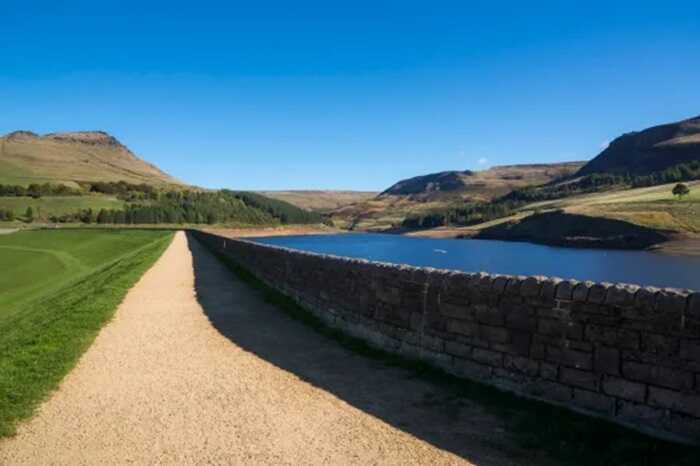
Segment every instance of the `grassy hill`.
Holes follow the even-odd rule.
[[[165,173],[155,166],[139,158],[115,138],[104,132],[98,131],[54,133],[42,136],[26,131],[16,131],[0,138],[0,184],[28,185],[34,183],[59,183],[75,187],[78,182],[113,181],[126,181],[130,183],[144,183],[160,185],[179,185],[183,183]]]
[[[381,196],[395,195],[408,196],[415,200],[433,201],[453,198],[472,201],[477,200],[487,201],[505,194],[515,189],[524,187],[544,184],[571,175],[583,166],[585,162],[567,162],[569,163],[496,166],[488,170],[478,171],[449,171],[420,176],[400,181],[383,192]]]
[[[323,220],[319,213],[310,212],[284,201],[250,193],[221,190],[207,190],[187,185],[165,173],[155,166],[139,158],[113,136],[100,131],[53,133],[42,136],[26,131],[17,131],[0,138],[0,221],[52,223],[155,224],[180,224],[269,225],[293,223],[319,223]]]
[[[334,190],[282,190],[280,191],[259,191],[259,193],[270,198],[282,200],[304,209],[320,212],[328,212],[343,207],[365,201],[376,197],[377,192]]]
[[[393,228],[409,216],[422,214],[471,202],[487,202],[519,188],[541,185],[573,174],[583,166],[585,162],[567,162],[569,163],[498,166],[484,171],[450,171],[421,176],[399,181],[376,197],[331,211],[332,221],[338,226],[361,230],[380,230]]]
[[[661,171],[670,167],[695,160],[700,160],[700,116],[693,118],[673,123],[652,127],[639,132],[628,133],[617,138],[604,150],[581,169],[578,174],[582,176],[596,173],[646,175],[653,172]]]

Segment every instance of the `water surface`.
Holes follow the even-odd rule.
[[[631,251],[563,248],[526,243],[489,240],[465,240],[420,238],[383,234],[353,233],[333,235],[304,235],[255,238],[258,242],[314,252],[379,261],[473,272],[483,272],[519,275],[542,275],[585,280],[631,283],[664,287],[687,288],[700,290],[700,257],[676,256],[646,251]]]

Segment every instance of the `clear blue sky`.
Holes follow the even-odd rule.
[[[491,165],[588,159],[596,155],[607,141],[624,132],[700,114],[700,1],[593,1],[513,2],[423,1],[282,2],[28,1],[4,0],[0,9],[0,134],[23,128],[39,132],[96,129],[109,131],[143,157],[183,180],[203,186],[241,189],[330,188],[379,190],[405,177],[448,169],[475,169]]]

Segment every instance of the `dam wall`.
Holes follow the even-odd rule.
[[[622,284],[583,282],[542,277],[507,276],[420,268],[303,252],[197,231],[191,233],[215,252],[225,256],[273,288],[290,297],[329,325],[383,350],[430,363],[451,374],[616,422],[660,437],[700,444],[700,293]]]

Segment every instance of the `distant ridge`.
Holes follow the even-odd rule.
[[[611,142],[609,146],[587,164],[579,171],[578,175],[588,175],[594,173],[603,173],[645,175],[656,171],[660,171],[678,164],[700,159],[700,116],[677,122],[651,127],[641,131],[624,134]]]
[[[418,196],[426,198],[431,198],[454,194],[460,194],[477,199],[488,200],[520,187],[543,184],[575,173],[585,162],[564,162],[566,163],[509,165],[497,166],[481,171],[466,170],[462,171],[447,171],[413,177],[399,181],[381,193],[380,196],[392,195],[397,196]]]
[[[59,132],[40,135],[30,131],[22,130],[12,132],[0,138],[0,183],[13,184],[24,184],[49,182],[66,184],[95,181],[125,181],[134,183],[159,184],[184,184],[153,165],[138,157],[115,137],[103,131],[87,131]]]

